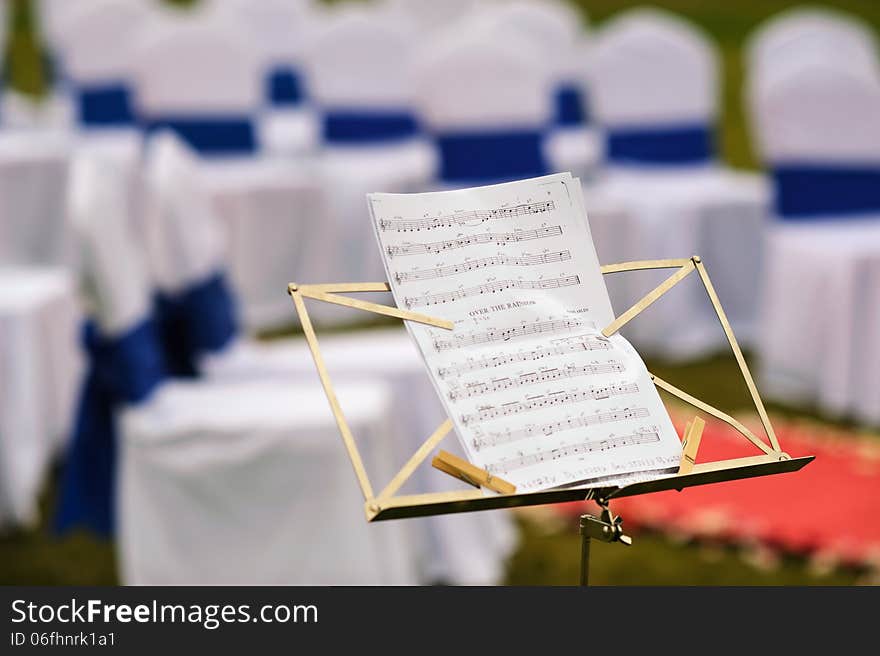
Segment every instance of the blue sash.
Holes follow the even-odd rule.
[[[250,117],[244,116],[170,116],[154,117],[147,120],[145,127],[148,133],[163,129],[169,129],[173,131],[200,154],[207,157],[216,156],[244,155],[253,154],[257,148],[257,142],[254,125]]]
[[[496,182],[545,175],[549,170],[542,149],[542,132],[535,130],[498,130],[500,131],[447,133],[438,135],[436,139],[440,151],[442,180],[455,183],[477,183]]]
[[[102,338],[93,322],[86,324],[83,338],[88,357],[88,368],[77,411],[76,421],[64,471],[55,528],[61,533],[82,526],[107,537],[114,532],[116,455],[117,441],[116,413],[122,404],[134,404],[145,401],[165,377],[164,365],[152,321],[145,320],[120,337]]]
[[[609,130],[606,136],[607,142],[607,159],[613,163],[626,164],[683,165],[705,163],[711,160],[714,154],[713,133],[709,126],[701,124],[675,125]]]
[[[572,83],[564,83],[557,87],[555,94],[555,124],[559,127],[574,127],[581,126],[589,122],[589,117],[585,95],[578,86]]]
[[[175,376],[194,377],[199,374],[197,363],[200,355],[219,351],[230,343],[238,331],[235,304],[223,274],[218,273],[174,296],[162,295],[157,299],[159,331],[165,357],[170,373]]]
[[[329,108],[323,113],[323,141],[332,144],[368,144],[409,139],[417,135],[419,128],[417,120],[413,113],[404,109],[377,110]]]
[[[775,184],[775,205],[777,217],[785,221],[810,221],[831,216],[848,217],[861,214],[876,218],[880,213],[880,166],[868,164],[861,165],[833,164],[792,164],[777,165],[772,172]]]
[[[136,125],[136,120],[131,101],[131,93],[129,88],[123,81],[105,84],[95,85],[79,85],[77,90],[78,98],[78,123],[85,127],[127,127]]]
[[[300,104],[304,99],[304,93],[302,81],[297,71],[289,66],[277,66],[268,73],[266,83],[268,99],[272,106],[283,107]]]

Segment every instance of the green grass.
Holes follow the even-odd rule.
[[[797,557],[777,557],[759,548],[743,549],[705,542],[679,542],[665,536],[649,533],[637,533],[632,547],[593,541],[591,545],[590,585],[744,585],[748,586],[785,585],[807,586],[822,585],[850,585],[873,582],[867,573],[851,569],[827,569],[811,566],[807,560]],[[521,522],[521,543],[509,566],[506,585],[576,585],[579,579],[580,536],[574,523],[564,527],[547,527],[540,523],[525,520]]]

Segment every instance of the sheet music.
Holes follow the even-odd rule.
[[[399,306],[455,322],[452,332],[406,321],[430,371],[435,386],[471,462],[515,484],[519,492],[588,484],[621,484],[677,471],[681,453],[680,441],[638,354],[622,336],[603,337],[600,330],[614,318],[587,223],[579,181],[567,173],[474,189],[418,194],[370,194],[369,203],[376,233],[395,300]]]

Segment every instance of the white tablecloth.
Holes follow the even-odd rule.
[[[78,345],[81,314],[76,301],[74,285],[69,274],[57,269],[0,269],[0,526],[28,523],[36,519],[37,500],[47,467],[69,433],[82,366]]]
[[[408,538],[411,526],[404,522],[366,523],[362,496],[325,397],[319,388],[275,381],[236,384],[169,383],[145,406],[127,410],[122,421],[118,513],[119,532],[118,547],[123,581],[128,584],[239,584],[384,585],[417,583],[413,568],[414,549]],[[388,388],[374,381],[370,383],[339,386],[338,394],[370,475],[378,481],[387,474],[388,456],[398,429]]]
[[[322,354],[334,383],[378,378],[389,384],[392,391],[395,423],[400,429],[396,434],[390,463],[395,473],[445,418],[445,414],[415,345],[403,327],[324,336],[318,338]],[[512,518],[506,510],[406,520],[420,544],[418,569],[421,581],[427,583],[442,581],[459,584],[495,584],[503,578],[505,562],[516,545],[516,532]],[[264,343],[241,342],[230,351],[206,362],[208,379],[240,379],[252,376],[293,376],[311,389],[320,390],[320,383],[311,355],[303,337]],[[463,484],[431,467],[427,460],[399,493],[413,494],[461,489]],[[450,433],[439,447],[465,457],[456,436]],[[377,489],[381,489],[391,478],[373,481]]]

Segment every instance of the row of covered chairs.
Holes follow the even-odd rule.
[[[824,412],[873,424],[880,422],[880,380],[876,373],[880,304],[875,291],[880,255],[880,63],[874,32],[850,16],[827,10],[802,10],[781,15],[753,37],[747,52],[748,75],[746,106],[751,115],[756,145],[768,170],[773,189],[772,226],[767,237],[759,346],[762,388],[768,396],[790,404],[815,405]]]

